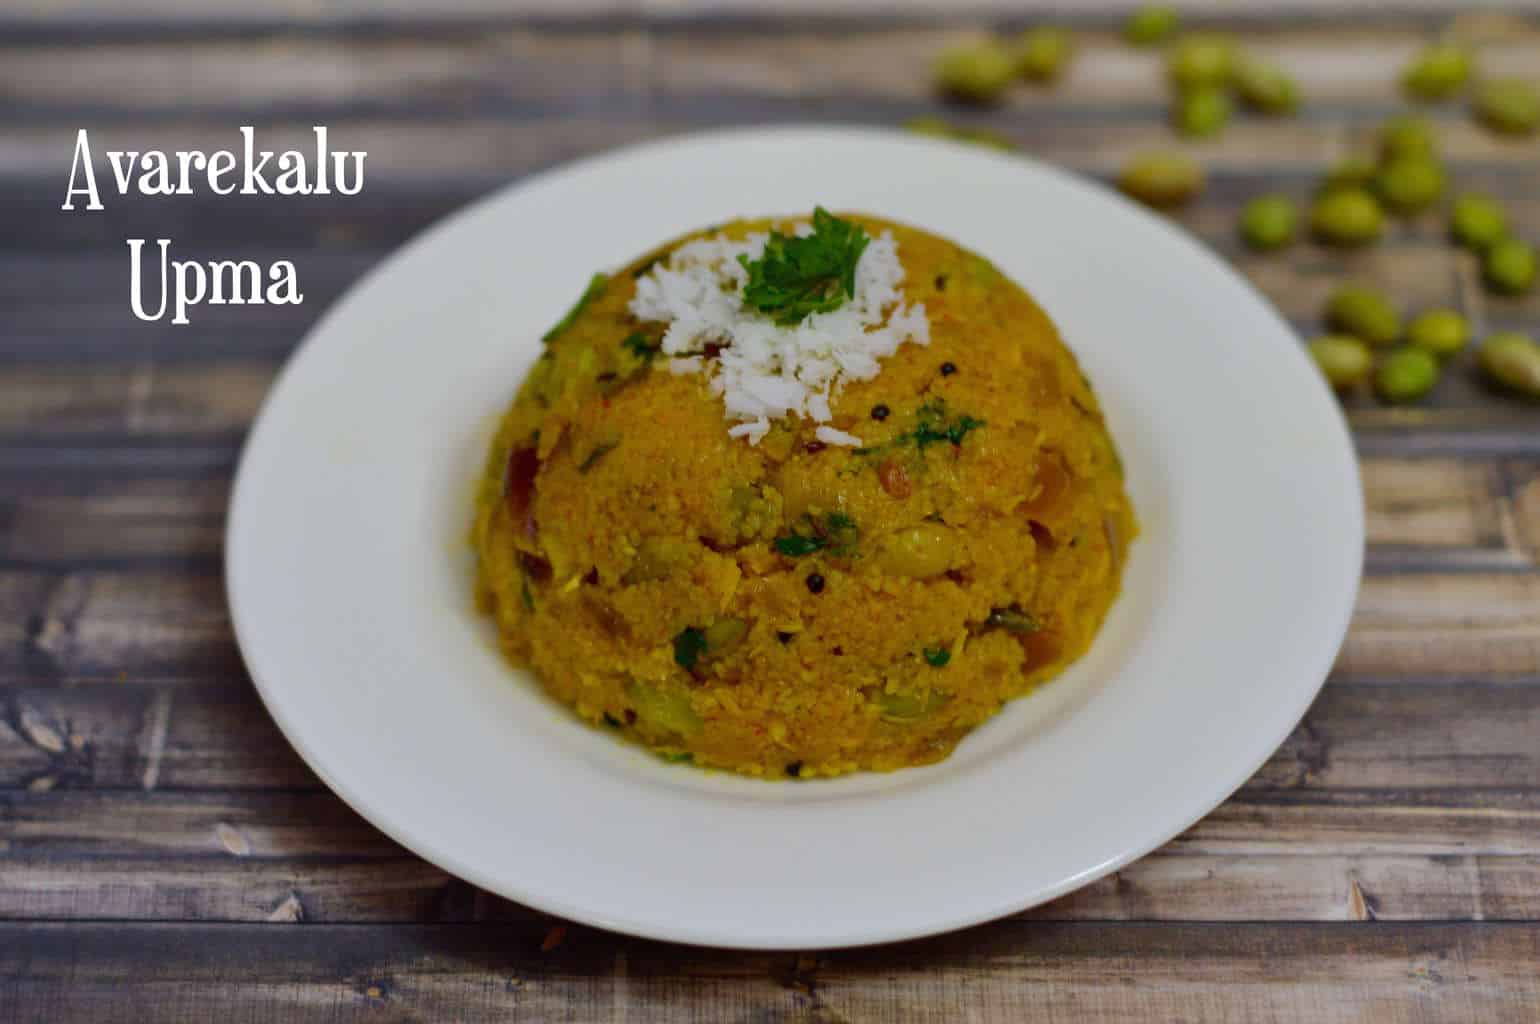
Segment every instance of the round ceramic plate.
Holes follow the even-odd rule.
[[[500,191],[438,225],[376,268],[321,320],[274,386],[248,442],[232,500],[227,551],[229,600],[241,648],[264,701],[289,739],[329,787],[395,840],[450,872],[518,902],[609,929],[678,941],[755,948],[807,948],[897,940],[980,922],[1051,899],[1112,871],[1177,835],[1243,783],[1289,733],[1320,687],[1343,637],[1362,568],[1362,504],[1353,450],[1339,410],[1285,323],[1241,278],[1184,232],[1096,185],[1019,157],[891,133],[846,129],[772,129],[670,139],[589,159]],[[596,270],[612,268],[669,237],[735,216],[804,213],[816,204],[909,222],[983,253],[1034,295],[1058,323],[1103,400],[1142,525],[1118,602],[1089,654],[1058,681],[1008,707],[936,766],[802,783],[755,781],[667,763],[580,722],[504,661],[472,600],[468,535],[473,487],[492,428],[555,323]]]

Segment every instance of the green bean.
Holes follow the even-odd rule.
[[[1381,363],[1375,375],[1375,389],[1380,398],[1387,403],[1399,404],[1415,402],[1426,396],[1436,385],[1439,375],[1438,361],[1429,352],[1415,348],[1401,348],[1389,354]]]
[[[1368,378],[1373,363],[1369,348],[1359,338],[1343,335],[1327,335],[1315,339],[1308,344],[1308,352],[1331,386],[1336,390],[1343,391],[1356,387]]]
[[[1361,188],[1346,187],[1329,191],[1317,197],[1311,211],[1311,231],[1318,239],[1331,244],[1346,246],[1367,244],[1379,238],[1383,228],[1383,216],[1379,203],[1372,194]]]
[[[1172,117],[1174,126],[1181,135],[1195,138],[1212,136],[1223,129],[1231,116],[1232,104],[1228,93],[1217,87],[1199,87],[1183,91],[1174,104]]]
[[[1389,119],[1380,126],[1379,145],[1382,159],[1388,161],[1403,157],[1432,157],[1436,155],[1437,141],[1432,125],[1425,119],[1417,115],[1403,114]]]
[[[1259,250],[1275,249],[1291,242],[1295,234],[1298,216],[1294,202],[1286,196],[1274,194],[1257,197],[1249,202],[1242,211],[1240,223],[1241,236],[1248,245]]]
[[[1126,165],[1119,178],[1119,187],[1127,194],[1149,205],[1159,208],[1170,208],[1180,206],[1188,202],[1201,191],[1204,185],[1204,176],[1201,167],[1188,156],[1175,152],[1151,152],[1137,156]]]
[[[1478,362],[1485,373],[1499,386],[1532,399],[1540,399],[1540,345],[1532,338],[1519,332],[1509,331],[1494,333],[1485,339],[1478,353]]]
[[[1395,342],[1401,333],[1400,315],[1387,297],[1381,292],[1361,284],[1349,283],[1338,287],[1328,299],[1325,314],[1326,322],[1336,329],[1358,338],[1371,345],[1384,346]]]
[[[1478,252],[1483,251],[1507,236],[1508,226],[1506,212],[1496,201],[1487,196],[1474,193],[1466,193],[1456,197],[1452,205],[1450,215],[1450,231],[1455,240],[1466,247]]]
[[[1435,160],[1425,157],[1396,157],[1383,167],[1376,180],[1376,189],[1384,205],[1393,211],[1402,214],[1414,214],[1427,209],[1436,203],[1443,194],[1446,186],[1445,172]]]
[[[1466,318],[1457,311],[1450,309],[1434,309],[1422,312],[1411,320],[1407,328],[1407,340],[1410,345],[1427,351],[1440,358],[1447,358],[1460,352],[1468,343],[1470,336],[1470,325]]]
[[[1124,34],[1126,40],[1135,46],[1147,46],[1161,42],[1170,37],[1177,29],[1179,22],[1179,16],[1173,8],[1165,5],[1147,4],[1133,11],[1125,25]]]
[[[1249,108],[1262,114],[1283,115],[1292,113],[1298,108],[1299,92],[1296,81],[1274,64],[1251,58],[1242,58],[1233,69],[1233,83],[1238,95]]]
[[[1228,83],[1234,63],[1234,45],[1227,37],[1211,33],[1193,33],[1177,41],[1169,54],[1167,68],[1169,77],[1179,88],[1188,89],[1204,86],[1220,86]]]
[[[956,46],[944,52],[937,60],[933,70],[935,85],[940,92],[955,99],[976,104],[990,104],[998,101],[1016,75],[1016,62],[1010,51],[996,39]]]
[[[1516,77],[1493,77],[1479,83],[1472,101],[1475,114],[1487,127],[1501,134],[1516,135],[1531,135],[1540,127],[1540,92],[1533,83]]]
[[[1066,30],[1054,27],[1038,27],[1025,31],[1016,42],[1016,70],[1021,77],[1029,81],[1044,83],[1053,82],[1060,77],[1072,58],[1074,48],[1073,39]]]
[[[1403,71],[1401,78],[1402,89],[1409,96],[1420,101],[1435,101],[1449,98],[1463,88],[1470,76],[1471,62],[1469,51],[1463,46],[1452,43],[1437,43],[1423,50]]]
[[[1495,243],[1486,251],[1483,262],[1483,276],[1490,289],[1503,294],[1514,295],[1524,294],[1533,288],[1536,279],[1537,261],[1535,249],[1527,242],[1513,238],[1506,238]]]

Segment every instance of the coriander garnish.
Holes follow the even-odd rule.
[[[688,627],[679,633],[673,641],[674,661],[688,671],[692,671],[701,657],[706,651],[708,645],[704,631],[695,627]]]
[[[623,340],[622,346],[632,353],[638,360],[649,361],[658,353],[660,345],[641,332],[633,332]]]
[[[810,314],[834,310],[854,296],[856,267],[870,239],[864,230],[854,223],[835,217],[819,206],[813,214],[813,233],[806,236],[785,235],[772,230],[760,258],[752,261],[745,256],[738,257],[750,276],[743,292],[746,305],[773,318],[780,325],[798,324]]]
[[[916,423],[913,429],[896,437],[885,444],[854,449],[854,454],[862,455],[878,453],[911,443],[922,451],[930,445],[944,441],[959,447],[969,433],[986,425],[984,421],[966,414],[950,416],[945,401],[938,397],[923,404],[916,412]]]
[[[833,512],[820,519],[808,518],[811,534],[794,532],[774,538],[773,545],[777,552],[788,557],[803,557],[824,549],[837,557],[852,554],[860,530],[852,519],[842,512]]]

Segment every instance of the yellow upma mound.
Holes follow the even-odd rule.
[[[793,415],[776,419],[757,444],[734,436],[709,372],[680,372],[659,349],[666,324],[641,321],[630,310],[639,277],[683,242],[699,238],[740,239],[773,223],[737,222],[680,240],[593,284],[574,314],[556,328],[496,434],[478,501],[474,534],[482,606],[495,617],[505,653],[586,720],[622,733],[674,759],[766,777],[829,775],[934,762],[1009,700],[1051,678],[1086,650],[1118,591],[1125,550],[1136,529],[1118,458],[1091,388],[1043,310],[985,259],[925,232],[867,217],[849,217],[869,233],[891,232],[903,264],[903,299],[924,306],[930,342],[902,344],[871,380],[851,380],[833,395],[827,426],[860,439],[859,447],[819,441],[813,421]]]

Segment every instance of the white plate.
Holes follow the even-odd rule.
[[[983,921],[1048,900],[1108,873],[1177,835],[1243,783],[1290,732],[1325,678],[1347,626],[1363,558],[1362,506],[1353,449],[1340,412],[1285,323],[1243,280],[1186,234],[1098,186],[1019,157],[876,131],[793,127],[671,139],[593,158],[503,190],[443,222],[376,268],[322,319],[276,383],[249,439],[232,499],[226,573],[236,633],[252,675],[275,720],[314,770],[350,805],[400,843],[452,873],[513,900],[608,929],[680,941],[757,948],[809,948],[902,939]],[[471,491],[492,425],[539,349],[539,335],[566,310],[594,270],[613,267],[670,236],[740,215],[806,212],[816,203],[908,221],[983,253],[1040,299],[1080,357],[1107,409],[1144,531],[1127,566],[1124,592],[1090,654],[1040,694],[1014,703],[937,766],[805,783],[764,783],[667,764],[580,723],[502,661],[471,601],[467,539]]]

